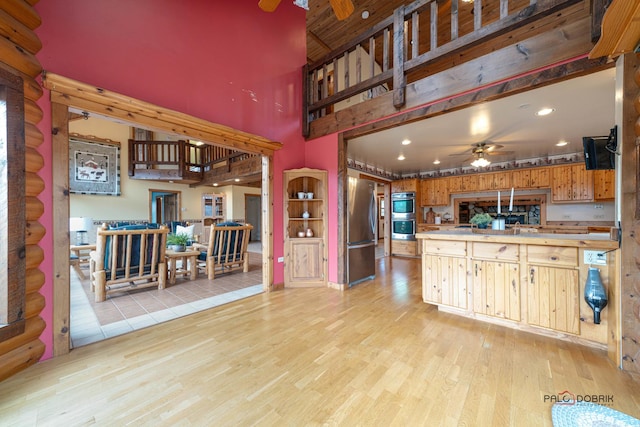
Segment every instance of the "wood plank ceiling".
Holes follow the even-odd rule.
[[[306,15],[307,39],[307,59],[310,64],[319,60],[332,51],[340,47],[391,15],[398,6],[410,5],[414,1],[402,0],[352,0],[355,7],[354,14],[340,22],[335,16],[328,0],[309,0],[309,9]],[[468,3],[458,0],[459,20],[459,37],[472,32],[474,23],[473,3]],[[450,28],[451,0],[438,0],[438,20],[449,24],[441,26],[441,32],[438,36],[438,44],[451,40]],[[500,0],[482,0],[482,23],[487,23],[495,21],[499,18]],[[529,0],[509,0],[509,11],[520,10],[529,4]],[[420,51],[425,52],[429,43],[429,31],[421,30]],[[364,19],[363,14],[366,10],[368,18]],[[430,24],[427,22],[420,22],[421,26]]]

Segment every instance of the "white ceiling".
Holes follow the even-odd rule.
[[[531,159],[582,152],[582,136],[606,136],[614,125],[615,68],[607,70],[529,91],[498,100],[484,103],[446,114],[349,140],[347,152],[350,159],[400,175],[464,167],[469,167],[472,145],[487,141],[502,145],[501,151],[514,151],[509,155],[492,155],[487,158],[495,163]],[[544,107],[555,108],[553,113],[542,118],[535,113]],[[570,143],[563,147],[555,146],[561,139]],[[405,147],[400,142],[407,138],[413,142]],[[405,160],[397,160],[400,153],[404,154]],[[439,165],[432,164],[435,159],[441,160]],[[451,156],[469,152],[469,156],[461,155]]]

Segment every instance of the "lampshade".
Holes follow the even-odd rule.
[[[91,229],[93,222],[91,218],[85,217],[71,217],[69,220],[69,231],[75,232],[80,231],[87,231]]]
[[[481,156],[471,162],[471,165],[475,167],[485,167],[492,163],[485,158]]]
[[[76,234],[75,245],[88,245],[87,231],[91,230],[93,223],[93,219],[86,217],[70,217],[69,222],[69,232],[75,232]]]

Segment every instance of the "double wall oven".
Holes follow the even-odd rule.
[[[401,193],[393,193],[391,197],[391,217],[392,239],[401,240],[415,240],[416,226],[416,192],[403,192]]]

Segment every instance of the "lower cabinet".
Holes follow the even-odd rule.
[[[417,244],[416,240],[398,240],[392,239],[391,245],[391,249],[392,255],[407,256],[414,257],[418,255]]]
[[[490,261],[474,260],[472,264],[473,299],[473,312],[485,315],[517,321],[521,321],[520,304],[520,269],[518,263],[511,263]]]
[[[578,335],[580,331],[580,318],[579,313],[580,289],[577,269],[551,267],[535,265],[528,265],[527,305],[528,309],[527,324],[539,326]]]
[[[467,309],[467,301],[468,297],[467,292],[466,278],[467,274],[466,263],[466,259],[457,257],[422,254],[423,298],[424,301],[438,304],[442,304],[463,309]]]
[[[615,307],[611,306],[603,312],[601,323],[594,324],[592,310],[583,300],[585,278],[591,265],[586,262],[586,250],[611,252],[616,250],[617,242],[598,240],[599,248],[587,240],[556,238],[565,245],[551,245],[547,238],[528,237],[499,237],[471,234],[466,241],[460,240],[460,234],[450,233],[451,240],[440,239],[441,234],[428,239],[418,237],[422,252],[422,293],[424,302],[437,305],[443,310],[463,316],[569,341],[577,342],[596,347],[610,346],[612,358],[617,357],[611,349],[616,348]],[[597,265],[610,299],[619,292],[613,274],[615,254],[609,254],[605,264]],[[587,244],[589,249],[580,247]]]
[[[324,285],[326,281],[324,274],[324,265],[323,261],[324,255],[324,242],[322,238],[307,238],[303,239],[292,239],[287,242],[288,246],[287,254],[287,263],[285,283],[286,286],[296,286],[300,287]]]

